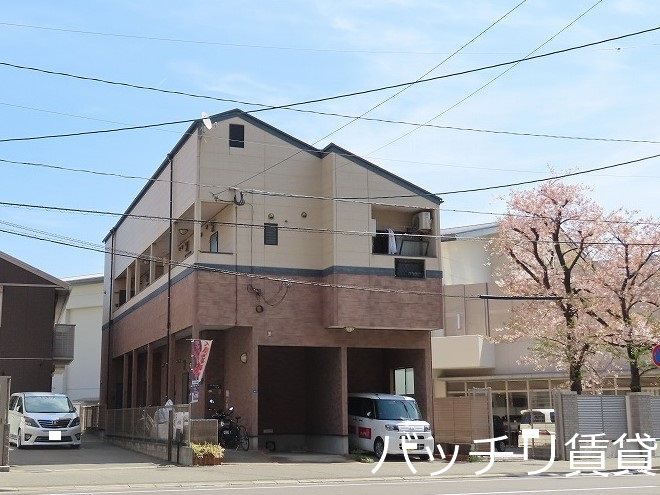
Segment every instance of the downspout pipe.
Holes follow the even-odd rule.
[[[166,400],[170,399],[169,394],[170,388],[170,370],[171,348],[170,340],[171,332],[171,282],[172,278],[171,274],[172,270],[173,218],[173,160],[171,154],[168,154],[167,157],[169,161],[170,170],[169,191],[169,243],[168,266],[167,289],[167,309],[166,332],[166,388],[165,392]]]
[[[111,359],[111,348],[113,303],[114,264],[115,248],[115,229],[113,228],[110,232],[111,236],[110,265],[109,301],[108,316],[109,316],[108,325],[107,351],[106,362],[106,410],[110,407],[110,381]]]

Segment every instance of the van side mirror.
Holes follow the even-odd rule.
[[[20,406],[17,408],[17,412],[22,414],[23,413],[23,409],[22,406]]]
[[[370,418],[371,418],[372,414],[371,410],[370,412],[369,410],[366,414],[367,417]]]

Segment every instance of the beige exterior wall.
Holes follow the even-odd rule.
[[[101,399],[114,406],[131,404],[131,393],[139,403],[156,403],[166,395],[183,401],[178,385],[181,381],[181,355],[170,356],[169,378],[164,364],[167,348],[184,349],[190,338],[213,338],[219,351],[208,378],[224,384],[225,400],[237,401],[253,436],[257,433],[259,374],[258,359],[263,348],[303,347],[312,349],[304,355],[292,350],[291,356],[303,356],[313,370],[315,356],[326,361],[335,395],[343,396],[360,382],[354,376],[363,364],[382,390],[389,388],[388,372],[401,367],[414,367],[417,398],[430,419],[431,371],[430,332],[442,326],[442,284],[439,254],[439,217],[437,204],[421,196],[410,197],[417,189],[367,163],[332,152],[306,151],[281,133],[237,116],[214,123],[212,129],[201,128],[184,142],[173,156],[174,196],[173,260],[182,264],[172,268],[170,346],[166,345],[168,309],[167,273],[142,288],[126,302],[112,309],[112,331],[105,332]],[[424,211],[432,214],[428,256],[416,256],[424,262],[427,277],[419,279],[394,276],[395,259],[415,256],[372,254],[374,239],[371,233],[394,225],[411,230],[414,213]],[[144,229],[144,222],[125,219],[117,227],[115,249],[147,254],[157,238],[162,248],[167,222]],[[169,184],[156,183],[144,193],[130,213],[169,216]],[[154,353],[157,370],[149,374],[147,387],[156,392],[146,394],[123,373],[127,356]],[[117,278],[128,268],[139,273],[154,268],[115,256],[114,274]],[[229,147],[229,124],[245,125],[244,148]],[[278,224],[278,245],[265,245],[263,223]],[[350,202],[318,198],[397,196],[404,197]],[[261,195],[251,189],[316,197],[298,198]],[[341,411],[334,433],[346,436],[345,411]],[[364,347],[379,368],[361,363]],[[219,252],[211,252],[210,239],[217,231]],[[106,289],[109,293],[110,256],[106,257]],[[250,355],[247,364],[241,362],[239,349]],[[275,280],[245,276],[251,274],[266,274]],[[283,284],[278,278],[311,284]],[[205,414],[202,402],[194,410],[196,414]],[[310,391],[308,408],[317,407]],[[281,351],[263,352],[267,360]],[[358,290],[345,287],[374,288],[380,291]],[[170,177],[167,165],[159,176]],[[207,271],[194,264],[211,265]],[[239,193],[228,187],[234,184],[240,188]],[[109,325],[108,310],[103,321]]]
[[[73,279],[65,279],[71,286],[71,292],[59,323],[71,324],[75,325],[74,354],[74,360],[62,369],[57,369],[53,376],[53,391],[66,394],[73,401],[99,401],[99,396],[101,340],[103,285],[99,275],[87,277],[80,277]]]

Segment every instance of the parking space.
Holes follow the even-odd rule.
[[[148,456],[121,448],[104,442],[95,434],[85,434],[80,449],[72,449],[66,446],[36,447],[25,448],[19,450],[12,446],[9,453],[9,462],[13,470],[37,471],[59,469],[65,467],[70,470],[83,469],[92,465],[104,464],[127,465],[135,466],[140,465],[154,466],[162,463]]]

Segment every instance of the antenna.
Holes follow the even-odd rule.
[[[202,112],[201,115],[204,126],[209,130],[211,130],[213,126],[212,122],[206,112]]]

